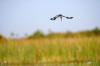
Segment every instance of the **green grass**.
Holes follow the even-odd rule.
[[[45,38],[41,39],[43,38],[37,39],[29,39],[13,40],[8,40],[4,42],[1,42],[0,45],[0,61],[2,65],[0,66],[2,66],[8,63],[18,63],[20,64],[15,66],[24,66],[24,65],[28,66],[27,63],[28,63],[32,64],[31,63],[35,64],[35,63],[39,66],[38,64],[42,65],[43,66],[56,66],[60,65],[69,66],[100,66],[100,37],[94,36],[96,37],[78,37],[74,38],[76,37],[66,38]],[[16,65],[11,65],[14,66]],[[32,66],[31,64],[30,66]]]

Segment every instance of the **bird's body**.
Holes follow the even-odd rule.
[[[74,17],[68,17],[61,15],[63,14],[59,14],[54,17],[49,20],[55,20],[59,17],[61,20],[61,22],[63,17],[68,19],[72,19]]]

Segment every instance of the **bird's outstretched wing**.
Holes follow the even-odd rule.
[[[65,17],[68,19],[73,19],[75,17]]]
[[[49,20],[56,20],[56,17],[54,17]]]
[[[62,16],[60,13],[59,15],[57,15],[54,17],[49,20],[55,20],[59,17],[63,17]]]
[[[59,15],[56,15],[56,16],[50,19],[51,20],[56,20],[57,17],[58,19]]]

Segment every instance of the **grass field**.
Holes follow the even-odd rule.
[[[65,66],[68,64],[68,65],[72,65],[76,64],[78,66],[78,65],[80,66],[84,65],[82,66],[100,66],[100,37],[79,37],[75,38],[76,37],[72,38],[54,38],[50,39],[52,38],[47,38],[41,39],[43,38],[37,39],[28,39],[12,40],[8,40],[4,42],[0,43],[0,62],[3,63],[37,63],[35,64],[44,63],[60,63],[65,64]],[[89,64],[91,65],[88,65]]]
[[[37,66],[100,66],[100,36],[90,36],[88,37],[84,36],[81,36],[77,37],[72,37],[64,38],[66,37],[57,38],[59,37],[53,38],[43,38],[27,39],[11,39],[3,40],[3,38],[0,42],[0,66],[34,66],[32,65]]]

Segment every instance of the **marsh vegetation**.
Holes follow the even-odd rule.
[[[31,65],[40,66],[38,65],[47,66],[100,66],[100,31],[97,27],[96,29],[88,31],[83,31],[75,33],[68,32],[66,33],[51,33],[47,35],[44,35],[43,32],[39,31],[38,31],[31,35],[26,38],[20,39],[9,39],[5,38],[2,36],[0,36],[0,62],[1,66],[6,65],[4,64],[11,66],[22,66],[26,65],[33,66]],[[17,65],[12,65],[15,64]]]

